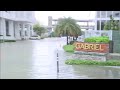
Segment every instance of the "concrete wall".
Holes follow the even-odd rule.
[[[120,30],[118,31],[113,30],[112,38],[113,40],[113,53],[120,53]]]
[[[34,16],[34,11],[6,11],[8,12],[4,11],[0,11],[0,17],[11,20],[16,21],[21,21],[32,22],[36,22],[36,20]]]

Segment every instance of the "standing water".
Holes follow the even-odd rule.
[[[119,79],[120,77],[120,67],[116,66],[114,67],[96,66],[78,65],[65,65],[66,55],[70,55],[70,54],[63,51],[62,46],[66,44],[66,39],[64,38],[45,38],[47,39],[39,40],[35,40],[21,41],[5,43],[0,44],[0,70],[1,68],[0,77],[2,79],[58,79],[82,79],[103,79],[110,78],[115,79],[115,78]],[[59,60],[59,73],[57,77],[57,62],[56,64],[57,58],[57,50],[58,48]]]

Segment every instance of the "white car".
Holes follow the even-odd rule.
[[[32,36],[28,39],[33,40],[37,40],[41,39],[40,36],[36,35],[38,36]]]

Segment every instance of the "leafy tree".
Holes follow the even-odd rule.
[[[50,36],[52,37],[56,37],[56,33],[54,32],[52,32]]]
[[[104,28],[104,30],[110,30],[110,22],[106,22]]]
[[[40,36],[42,36],[40,35],[44,33],[48,30],[46,28],[42,26],[38,23],[33,26],[33,30]]]
[[[106,23],[105,22],[104,30],[120,30],[120,22],[117,20],[113,20],[115,19],[111,16],[113,15],[110,16],[110,21]]]
[[[81,29],[79,25],[77,24],[75,20],[70,17],[67,18],[63,17],[65,18],[61,18],[59,19],[57,24],[55,28],[55,32],[57,36],[61,36],[62,35],[67,36],[67,46],[68,44],[68,36],[79,37],[77,36],[81,35]]]

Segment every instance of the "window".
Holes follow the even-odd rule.
[[[22,36],[22,33],[20,29],[19,34],[20,32],[20,36]]]
[[[30,26],[30,30],[32,30],[32,26]]]
[[[104,30],[104,27],[106,22],[107,21],[103,20],[101,22],[101,30]]]
[[[30,36],[32,36],[32,31],[30,31]]]
[[[27,31],[25,31],[25,36],[27,36]]]
[[[100,21],[97,21],[97,30],[100,30]]]
[[[112,14],[112,11],[107,11],[107,16],[109,19]]]
[[[113,11],[113,17],[120,17],[120,11]]]
[[[25,25],[24,30],[28,30],[28,27],[27,29],[28,25]]]
[[[100,18],[100,11],[97,11],[97,18]]]
[[[1,22],[1,18],[0,20],[0,36],[2,36],[2,29]]]
[[[13,22],[14,30],[14,38],[15,36],[15,22]]]
[[[25,28],[27,28],[27,25],[25,25]]]
[[[101,18],[106,18],[106,11],[101,11]]]
[[[19,24],[19,28],[22,29],[22,24]]]
[[[9,23],[6,19],[5,23],[6,25],[6,36],[9,36]]]

